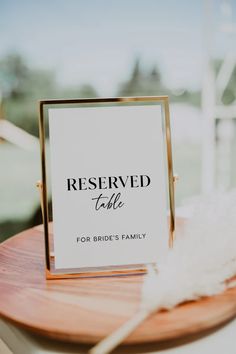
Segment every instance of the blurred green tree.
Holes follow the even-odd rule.
[[[17,54],[9,54],[0,61],[0,85],[2,92],[3,96],[6,96],[12,98],[18,98],[24,96],[25,83],[26,83],[29,75],[29,71],[27,66],[22,57]]]
[[[37,106],[36,101],[41,98],[52,98],[56,91],[55,78],[54,73],[50,71],[34,69],[30,68],[25,60],[21,55],[14,53],[15,54],[10,54],[0,60],[0,90],[2,94],[4,102],[5,118],[32,134],[38,136]]]
[[[68,87],[61,90],[61,98],[93,98],[98,97],[98,93],[97,92],[93,86],[89,84],[83,84],[83,85],[76,87]]]
[[[0,59],[0,93],[2,93],[4,104],[5,118],[33,135],[38,136],[38,122],[37,101],[41,99],[66,98],[75,98],[96,97],[98,92],[89,84],[79,86],[75,88],[71,87],[64,88],[59,86],[56,81],[56,77],[54,71],[31,68],[20,54],[14,53],[15,54],[10,54]]]
[[[236,99],[236,65],[235,65],[232,73],[228,83],[224,91],[221,99],[223,104],[228,105],[232,104]],[[223,63],[223,60],[221,59],[217,59],[213,61],[213,64],[216,75],[218,74]]]
[[[140,59],[138,57],[134,63],[130,78],[125,82],[121,85],[118,91],[118,96],[154,95],[165,95],[169,93],[169,90],[164,86],[159,69],[155,65],[151,71],[147,73],[141,69],[140,63]]]
[[[150,96],[154,95],[158,96],[169,95],[171,102],[183,102],[194,105],[200,105],[200,91],[191,91],[184,89],[175,90],[171,90],[163,84],[161,73],[157,65],[153,66],[150,71],[146,71],[141,69],[140,63],[140,59],[138,57],[134,63],[130,78],[126,82],[122,83],[118,91],[118,96],[135,96],[144,95]]]

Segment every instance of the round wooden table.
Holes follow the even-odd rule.
[[[103,338],[113,331],[132,316],[138,310],[143,275],[113,277],[53,280],[45,280],[43,229],[41,225],[14,236],[0,245],[0,315],[5,319],[22,328],[47,337],[69,342],[82,343],[95,343]],[[171,311],[162,311],[155,314],[144,322],[125,340],[125,344],[133,344],[179,340],[184,341],[209,331],[233,318],[236,314],[236,288],[217,296],[203,299],[197,302],[191,302],[183,304]]]

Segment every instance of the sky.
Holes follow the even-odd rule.
[[[19,52],[25,57],[31,66],[55,70],[59,84],[68,85],[76,85],[86,83],[92,83],[100,94],[112,95],[117,87],[130,75],[135,58],[140,57],[142,66],[147,69],[156,64],[160,68],[164,82],[171,88],[182,88],[197,89],[201,88],[204,53],[204,0],[198,0],[192,1],[188,0],[74,0],[0,0],[0,57],[10,52]],[[225,42],[219,34],[216,46],[216,55],[221,56],[225,49]],[[218,7],[220,0],[214,0],[214,7]]]

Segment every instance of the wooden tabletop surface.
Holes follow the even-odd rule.
[[[110,333],[131,317],[138,310],[143,275],[95,278],[49,280],[45,280],[44,245],[42,227],[35,227],[11,238],[0,245],[0,315],[17,325],[32,331],[49,337],[72,342],[95,343]],[[236,314],[236,289],[234,288],[220,295],[195,302],[186,303],[169,312],[163,311],[156,313],[144,322],[126,339],[125,343],[143,343],[182,338],[206,331],[233,318]]]

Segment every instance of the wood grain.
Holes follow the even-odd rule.
[[[26,231],[6,241],[0,245],[0,315],[18,325],[37,333],[53,338],[74,342],[95,343],[113,331],[133,315],[138,308],[143,276],[141,275],[114,277],[53,280],[45,280],[43,237],[42,227],[37,227]],[[162,311],[149,318],[132,333],[126,340],[126,344],[142,343],[160,341],[185,337],[210,329],[236,316],[236,289],[234,288],[218,296],[204,299],[195,303],[193,302],[186,303],[169,312]]]

